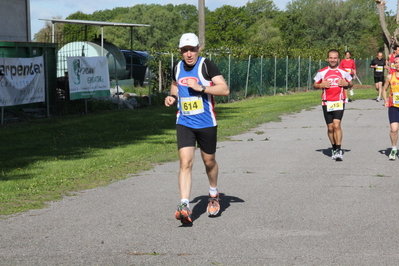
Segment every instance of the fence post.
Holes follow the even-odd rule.
[[[277,70],[276,71],[277,67],[277,58],[275,55],[274,70],[274,97],[276,94],[276,84],[277,72],[276,74]]]
[[[301,68],[300,63],[300,55],[298,58],[298,91],[300,91],[300,80],[301,82],[300,77],[300,71],[301,73],[300,68]]]
[[[119,88],[119,84],[117,72],[117,67],[116,60],[115,56],[113,56],[114,60],[114,69],[116,85],[117,99],[117,106],[118,106],[117,108],[119,111],[120,107],[120,101]],[[133,69],[131,69],[131,74],[133,71]]]
[[[308,82],[307,82],[308,84],[306,92],[307,91],[311,88],[311,56],[309,57],[309,61],[308,76]]]
[[[48,77],[48,58],[47,49],[45,49],[44,54],[44,71],[43,76],[44,74],[45,88],[45,92],[46,110],[47,118],[51,117],[50,116],[50,99],[49,94]]]
[[[261,64],[260,75],[260,87],[259,85],[260,90],[260,92],[259,90],[261,96],[262,96],[263,86],[263,54],[261,57],[261,62],[260,66]]]
[[[245,95],[244,99],[245,98],[247,97],[248,83],[249,77],[250,63],[251,59],[251,55],[249,55],[248,64],[247,70],[246,85],[245,91]]]
[[[288,56],[286,56],[286,72],[285,70],[286,74],[285,80],[286,88],[286,92],[288,92]]]
[[[158,89],[159,92],[162,92],[162,74],[161,76],[162,70],[162,61],[160,60],[159,59],[158,70],[160,74],[159,73]]]
[[[2,106],[1,109],[1,125],[5,124],[4,123],[4,106]],[[3,61],[5,60],[4,57],[4,51],[2,51],[2,55]],[[3,64],[4,66],[4,61]]]
[[[171,72],[169,73],[173,74],[173,67],[174,55],[172,52],[171,57]]]

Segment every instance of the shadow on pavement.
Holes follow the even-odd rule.
[[[386,155],[388,157],[390,153],[392,148],[388,148],[384,150],[381,150],[377,151],[381,154]]]
[[[190,204],[197,203],[193,208],[192,210],[192,214],[191,219],[192,217],[193,222],[201,216],[202,214],[206,213],[207,206],[208,204],[208,195],[200,196],[193,199],[190,203]],[[220,193],[220,210],[218,214],[218,215],[212,217],[217,217],[221,216],[224,211],[228,208],[230,207],[231,203],[244,202],[246,202],[242,199],[237,197],[225,195],[224,193]]]
[[[329,149],[319,149],[315,151],[320,152],[321,152],[326,156],[331,157],[332,153],[332,148],[327,148]],[[344,155],[347,151],[348,152],[352,151],[348,149],[342,149]]]

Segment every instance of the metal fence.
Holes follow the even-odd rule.
[[[252,58],[250,55],[246,60],[227,57],[216,56],[211,54],[206,56],[215,63],[220,69],[230,88],[230,97],[217,97],[218,102],[244,99],[248,97],[266,96],[272,96],[278,94],[292,92],[313,90],[313,79],[319,69],[327,66],[326,60],[314,60],[311,58],[303,58],[299,57],[295,59],[283,58]],[[369,67],[371,59],[355,59],[358,77],[353,84],[370,85],[374,85],[373,73],[373,69]],[[172,66],[180,59],[172,56],[170,59],[171,71]],[[165,88],[160,88],[159,91],[168,90],[169,82]]]
[[[314,61],[310,58],[304,58],[298,57],[297,59],[279,58],[252,58],[250,57],[246,60],[240,60],[229,58],[224,58],[212,57],[212,60],[217,64],[230,87],[231,93],[229,100],[234,99],[243,99],[248,97],[270,95],[274,95],[282,93],[313,90],[313,79],[319,69],[327,66],[327,62],[322,60]],[[371,60],[367,59],[365,60],[355,60],[358,79],[354,82],[355,84],[370,85],[374,84],[373,75],[373,70],[369,66]]]

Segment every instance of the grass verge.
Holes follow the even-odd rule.
[[[102,186],[128,177],[133,174],[150,169],[155,164],[178,160],[175,133],[175,107],[156,106],[142,109],[108,111],[89,115],[56,117],[48,119],[39,119],[0,128],[0,136],[2,143],[0,150],[1,157],[0,166],[0,216],[8,215],[36,208],[43,208],[47,202],[57,200],[76,191]],[[320,92],[313,91],[288,95],[255,98],[227,104],[219,104],[216,109],[218,116],[219,130],[219,141],[228,140],[228,136],[233,136],[270,121],[279,121],[281,115],[300,111],[320,104]],[[375,89],[355,90],[354,100],[375,98]]]

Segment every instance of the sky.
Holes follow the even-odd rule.
[[[117,0],[119,1],[111,0],[86,0],[82,1],[60,0],[30,0],[31,30],[32,38],[39,30],[45,26],[45,21],[40,19],[51,19],[60,16],[64,19],[71,14],[80,11],[86,14],[91,14],[95,11],[100,10],[112,9],[116,7],[126,7],[133,6],[137,4],[156,4],[165,5],[170,3],[174,5],[184,4],[184,3],[197,6],[199,0],[177,0],[173,1],[167,0]],[[208,2],[205,0],[205,6],[212,11],[224,5],[228,5],[238,7],[244,6],[249,0],[217,0],[219,1],[212,0]],[[292,1],[290,0],[272,0],[280,10],[285,10],[286,4]],[[396,11],[396,5],[397,1],[393,0],[387,0],[387,9]],[[135,23],[133,20],[131,23]]]

